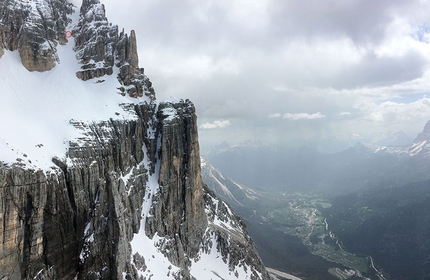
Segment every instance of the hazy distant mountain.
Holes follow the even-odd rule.
[[[206,155],[209,161],[224,174],[234,179],[237,183],[246,185],[252,188],[268,191],[319,191],[324,192],[342,189],[346,190],[361,187],[364,183],[370,184],[370,180],[381,173],[373,167],[385,170],[395,167],[399,159],[397,154],[387,153],[375,153],[372,149],[368,148],[361,143],[342,152],[334,154],[324,154],[310,148],[304,147],[289,149],[268,144],[251,146],[247,143],[243,145],[236,145],[224,148],[211,155]],[[369,177],[369,172],[374,175]],[[351,182],[350,178],[355,178]]]
[[[402,131],[393,132],[391,131],[387,131],[389,132],[381,133],[376,133],[372,134],[364,141],[362,142],[375,145],[391,147],[403,147],[408,146],[412,143],[413,137],[409,135],[409,136]]]
[[[312,149],[304,147],[293,149],[288,149],[278,146],[265,143],[251,142],[247,142],[239,145],[233,145],[226,148],[216,150],[211,154],[206,155],[209,161],[224,174],[234,179],[237,183],[246,185],[252,188],[263,190],[298,189],[312,189],[322,175],[320,168],[324,166],[321,164],[322,154]]]
[[[345,134],[325,135],[321,135],[315,136],[307,141],[304,142],[303,145],[310,147],[321,152],[330,154],[339,152],[347,149],[355,145],[360,142],[366,145],[373,145],[389,147],[405,147],[411,145],[413,140],[413,136],[405,134],[404,132],[400,131],[392,132],[394,131],[388,131],[386,132],[382,132],[374,133],[369,135],[357,134]]]
[[[429,158],[430,156],[430,121],[428,121],[425,126],[422,132],[418,134],[414,141],[413,140],[413,144],[409,147],[408,152],[411,156],[414,156],[422,158]]]
[[[209,151],[206,156],[211,163],[224,174],[235,180],[239,184],[243,184],[255,189],[268,190],[301,191],[314,191],[327,193],[346,192],[359,188],[382,188],[402,185],[410,182],[421,181],[430,178],[429,158],[430,154],[430,124],[428,123],[411,145],[392,147],[364,143],[359,141],[351,147],[340,152],[329,154],[322,153],[314,149],[303,146],[298,148],[290,149],[276,145],[254,141],[248,141],[235,145],[229,145],[225,142]],[[373,142],[378,143],[386,142],[395,143],[394,139],[404,139],[396,143],[405,143],[406,137],[403,132],[390,133],[391,138],[375,135]]]

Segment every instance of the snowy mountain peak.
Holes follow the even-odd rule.
[[[359,142],[358,142],[354,145],[355,146],[349,149],[356,151],[357,152],[364,153],[368,153],[372,152],[372,151],[368,145],[364,145],[363,143]]]
[[[97,0],[84,0],[80,10],[63,0],[0,0],[0,84],[1,88],[0,117],[0,206],[0,235],[3,241],[0,246],[0,279],[172,279],[270,279],[243,224],[225,204],[208,191],[202,183],[195,108],[190,100],[172,100],[157,103],[150,81],[138,65],[136,36],[133,31],[128,35],[107,21],[104,6]]]
[[[136,37],[133,30],[130,36],[123,32],[118,33],[118,26],[110,24],[106,17],[104,5],[97,0],[84,0],[79,10],[65,0],[36,0],[32,1],[10,0],[0,0],[0,7],[2,11],[0,29],[1,34],[0,41],[0,59],[6,51],[18,51],[22,65],[29,71],[46,72],[63,63],[64,58],[60,54],[59,47],[72,43],[80,69],[75,69],[77,78],[85,81],[93,79],[102,84],[107,78],[103,76],[113,76],[120,84],[117,88],[117,92],[123,95],[127,94],[133,97],[147,96],[153,100],[155,99],[155,93],[151,83],[144,73],[143,68],[138,68],[138,59]]]
[[[4,121],[0,123],[0,130],[5,132],[0,139],[0,147],[1,161],[8,163],[18,162],[22,165],[37,169],[49,169],[53,164],[51,160],[54,156],[62,157],[67,151],[70,140],[82,137],[80,130],[74,128],[74,120],[87,122],[113,119],[136,118],[136,114],[120,104],[145,102],[150,103],[155,100],[155,93],[149,80],[138,65],[136,37],[132,30],[130,37],[125,32],[118,33],[118,27],[108,22],[103,5],[98,0],[84,1],[80,10],[64,0],[38,0],[32,1],[0,0],[1,13],[0,24],[0,66],[1,72],[0,79],[2,99],[0,106],[0,116]]]

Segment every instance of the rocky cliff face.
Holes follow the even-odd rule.
[[[129,36],[107,22],[102,4],[95,0],[84,0],[76,22],[72,20],[73,7],[64,1],[0,1],[1,11],[1,51],[18,51],[23,65],[30,71],[47,71],[61,62],[62,57],[57,56],[57,46],[66,42],[64,31],[71,29],[74,35],[74,49],[81,68],[75,75],[82,80],[96,79],[101,83],[117,72],[119,94],[143,98],[139,101],[118,105],[118,114],[125,117],[94,121],[67,120],[78,136],[67,140],[68,146],[67,152],[53,157],[50,168],[41,168],[18,160],[14,162],[0,162],[0,279],[209,279],[216,276],[225,279],[270,279],[243,224],[224,203],[219,200],[202,184],[195,109],[191,102],[182,100],[157,102],[150,82],[138,65],[136,38],[134,32]],[[41,41],[30,40],[25,34],[30,25],[35,28],[30,34]],[[41,50],[46,41],[51,45],[45,52]]]

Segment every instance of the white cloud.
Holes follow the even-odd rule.
[[[384,102],[377,106],[372,106],[373,111],[372,114],[381,117],[385,120],[391,122],[421,120],[430,118],[430,98],[423,98],[414,102],[408,103],[398,103],[390,101]]]
[[[305,113],[285,113],[283,116],[284,119],[299,120],[304,119],[311,120],[315,119],[319,119],[326,118],[324,117],[326,116],[319,112],[313,114]]]
[[[225,128],[231,125],[230,121],[228,120],[217,120],[211,123],[208,122],[201,125],[200,126],[199,128],[205,130],[210,129]]]
[[[280,118],[283,116],[279,113],[274,113],[276,114],[272,114],[267,117],[271,119],[276,118]]]
[[[343,116],[351,115],[351,113],[349,112],[342,112],[338,115]]]
[[[356,104],[355,108],[361,110],[363,113],[363,120],[370,122],[374,126],[379,126],[386,130],[393,130],[397,129],[406,132],[419,132],[427,121],[430,120],[430,98],[424,97],[413,102],[405,103],[399,103],[391,101],[385,101],[379,104],[377,104],[370,102],[364,102]],[[403,126],[399,129],[398,127],[399,123]]]

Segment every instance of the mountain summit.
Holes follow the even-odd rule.
[[[122,94],[127,93],[135,97],[148,96],[155,98],[154,91],[150,82],[144,74],[143,69],[138,67],[138,59],[135,33],[132,29],[130,37],[123,31],[119,33],[118,26],[110,24],[105,15],[105,7],[97,0],[83,0],[79,14],[74,12],[73,5],[64,0],[48,0],[18,1],[4,0],[0,2],[2,14],[2,23],[0,27],[0,31],[3,36],[0,39],[0,57],[4,54],[4,50],[13,51],[18,51],[23,65],[27,70],[40,72],[49,71],[57,65],[62,63],[63,58],[59,56],[58,48],[67,44],[70,40],[74,40],[74,50],[81,68],[76,72],[76,76],[84,81],[116,73],[119,82],[122,86],[117,88]]]
[[[422,132],[418,134],[413,143],[417,143],[425,141],[429,141],[430,139],[430,121],[427,121],[427,122],[424,127]]]
[[[133,31],[128,35],[107,21],[103,4],[96,0],[84,0],[80,9],[62,0],[0,0],[0,72],[2,101],[0,105],[0,140],[0,279],[262,279],[270,278],[242,221],[202,183],[195,106],[188,100],[169,100],[157,103],[151,83],[138,65],[136,36]]]

